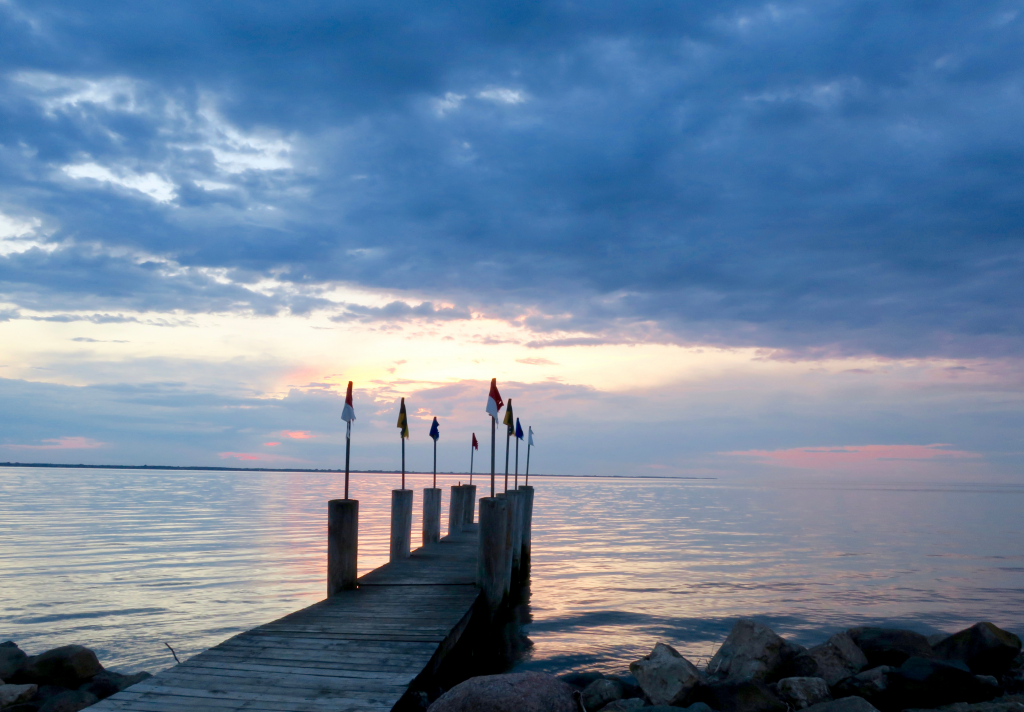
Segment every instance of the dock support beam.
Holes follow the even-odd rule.
[[[508,503],[506,498],[492,497],[480,498],[480,525],[477,582],[481,589],[491,616],[495,613],[505,599],[507,589],[505,581],[506,564],[505,560],[508,517]]]
[[[448,535],[462,532],[463,528],[467,491],[465,486],[459,485],[453,485],[451,488],[449,514]]]
[[[411,540],[411,529],[413,498],[413,490],[405,489],[392,490],[390,560],[393,561],[410,556]]]
[[[466,491],[465,500],[465,515],[464,524],[471,525],[474,523],[474,515],[476,504],[476,499],[477,485],[463,485]]]
[[[331,597],[343,591],[356,589],[357,574],[358,500],[346,499],[335,499],[328,502],[328,541],[327,596]]]
[[[513,572],[518,569],[519,557],[514,550],[516,531],[519,527],[519,492],[515,490],[509,490],[499,495],[507,500],[508,504],[507,517],[508,518],[506,536],[506,562],[505,585],[506,593],[511,592]]]
[[[442,490],[438,488],[424,488],[423,493],[423,507],[422,540],[423,545],[439,542],[441,534],[441,516]]]
[[[521,566],[523,571],[529,571],[531,555],[532,531],[532,519],[534,495],[534,486],[521,485],[519,489],[521,493],[522,513],[522,541]]]

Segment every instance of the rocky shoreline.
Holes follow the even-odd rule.
[[[0,709],[4,712],[77,712],[152,676],[147,672],[125,675],[104,669],[93,651],[81,645],[67,645],[35,655],[28,655],[11,640],[0,644]]]
[[[698,668],[667,644],[657,643],[650,654],[631,664],[628,678],[580,671],[556,678],[538,673],[521,673],[470,678],[442,695],[429,706],[429,712],[678,712],[793,712],[901,712],[905,710],[939,709],[948,712],[1024,712],[1024,658],[1019,637],[985,621],[952,635],[926,637],[913,631],[872,627],[851,628],[809,649],[786,640],[756,621],[740,619],[705,669]]]

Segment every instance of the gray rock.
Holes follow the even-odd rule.
[[[691,704],[698,702],[703,702],[714,710],[722,712],[787,712],[787,705],[776,697],[764,682],[748,679],[746,680],[728,680],[699,685],[693,689],[688,700]]]
[[[689,706],[690,707],[684,708],[687,712],[715,712],[710,706],[705,703],[701,702],[696,702]]]
[[[93,651],[80,645],[69,645],[53,649],[36,656],[29,656],[15,676],[19,681],[41,684],[54,684],[74,688],[90,680],[103,669]]]
[[[0,684],[0,708],[5,708],[22,702],[26,702],[34,696],[37,690],[37,685],[33,684]]]
[[[876,708],[865,699],[858,697],[847,697],[829,702],[823,702],[808,708],[805,712],[879,712]]]
[[[578,712],[578,702],[579,692],[569,685],[552,676],[533,672],[483,676],[469,679],[455,686],[432,703],[428,712]]]
[[[935,645],[949,637],[949,633],[937,633],[926,636],[927,642],[934,648]]]
[[[897,667],[911,657],[930,657],[934,655],[931,647],[924,636],[913,631],[871,627],[850,628],[847,633],[866,656],[870,667],[885,665]]]
[[[605,679],[601,679],[591,683],[582,691],[582,700],[587,711],[591,710],[595,711],[600,710],[612,701],[623,699],[623,689],[621,684],[616,681]]]
[[[835,699],[854,696],[863,698],[877,706],[881,705],[888,688],[888,673],[896,668],[889,666],[880,666],[863,671],[832,686],[832,694]]]
[[[1019,637],[1001,629],[991,623],[982,622],[948,637],[933,647],[935,654],[946,660],[959,660],[965,662],[975,674],[999,676],[1008,671],[1017,655],[1021,654],[1021,641]]]
[[[723,644],[707,666],[707,673],[713,676],[735,680],[767,680],[776,679],[784,664],[805,650],[801,647],[787,642],[767,627],[752,620],[739,619]]]
[[[28,657],[13,641],[7,641],[0,644],[0,679],[6,680],[10,680]]]
[[[1009,671],[1002,677],[1001,682],[1007,693],[1011,693],[1024,692],[1024,652],[1016,657],[1012,663]]]
[[[131,675],[127,675],[105,670],[96,675],[91,681],[80,686],[79,690],[85,691],[95,695],[102,700],[146,679],[151,678],[153,674],[142,672]]]
[[[958,702],[985,702],[998,695],[1000,690],[982,682],[962,663],[917,657],[911,657],[897,669],[888,673],[888,690],[885,698],[889,706],[898,709],[914,707],[936,707]]]
[[[997,699],[990,702],[974,703],[956,703],[938,708],[938,711],[928,710],[928,712],[1024,712],[1024,703],[1018,701]],[[924,712],[924,710],[909,709],[904,712]]]
[[[828,701],[832,699],[829,691],[829,687],[824,679],[819,677],[793,677],[780,680],[771,687],[772,691],[784,702],[788,704],[791,710],[800,710],[822,702]]]
[[[670,646],[658,642],[650,654],[630,664],[629,668],[631,673],[637,680],[644,693],[656,705],[681,705],[691,690],[705,679],[704,675],[693,665]]]
[[[52,697],[44,703],[38,712],[78,712],[83,709],[97,703],[99,700],[96,696],[89,693],[77,690],[71,690]]]
[[[861,672],[868,664],[868,660],[864,653],[847,633],[841,632],[830,637],[825,643],[811,648],[807,651],[807,655],[813,659],[817,667],[817,677],[823,678],[830,687],[843,679]]]
[[[557,678],[564,682],[577,688],[581,691],[593,682],[604,678],[604,674],[597,672],[575,672],[562,675]]]
[[[617,699],[600,708],[600,712],[629,712],[643,708],[645,703],[643,699],[639,698]],[[674,712],[680,708],[673,708]],[[591,707],[585,707],[589,711]]]

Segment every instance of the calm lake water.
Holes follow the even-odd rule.
[[[797,482],[537,478],[535,503],[530,638],[535,646],[518,667],[559,673],[577,668],[619,672],[659,641],[669,642],[693,660],[709,656],[739,616],[756,617],[797,642],[812,645],[838,629],[869,623],[894,624],[927,633],[953,631],[982,619],[1024,634],[1024,485]],[[331,474],[188,472],[0,468],[0,640],[13,639],[30,653],[71,642],[90,645],[108,667],[125,671],[161,669],[173,663],[165,641],[185,659],[237,633],[322,599],[326,573],[326,500],[340,496],[343,476]],[[361,500],[360,569],[363,573],[386,562],[390,490],[398,485],[397,475],[354,474],[352,496]],[[421,493],[417,491],[413,531],[418,536]],[[411,488],[429,487],[429,477],[411,476]],[[445,476],[438,486],[455,485],[457,478]]]

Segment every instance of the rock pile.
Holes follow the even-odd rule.
[[[785,640],[765,626],[750,620],[739,620],[705,670],[701,670],[668,645],[658,642],[650,654],[630,664],[631,677],[624,678],[593,673],[571,673],[558,679],[535,672],[474,678],[457,686],[430,705],[429,712],[499,712],[536,709],[572,712],[731,712],[895,712],[938,709],[944,712],[1024,712],[1024,675],[1024,659],[1019,638],[989,623],[979,623],[957,634],[930,639],[908,630],[862,627],[835,634],[821,644],[808,649]]]
[[[30,657],[12,641],[0,643],[0,709],[4,712],[76,712],[150,677],[150,673],[142,672],[131,676],[105,670],[92,650],[80,645],[63,646]]]

